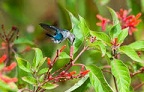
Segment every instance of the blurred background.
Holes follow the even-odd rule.
[[[144,0],[0,0],[0,25],[4,24],[6,30],[10,30],[13,25],[18,27],[20,31],[19,36],[20,43],[17,42],[16,46],[18,51],[22,51],[26,46],[37,47],[39,47],[43,52],[44,56],[51,57],[55,56],[56,49],[62,46],[68,42],[66,41],[60,44],[54,44],[51,40],[50,38],[46,37],[46,36],[43,30],[39,25],[39,23],[46,23],[63,29],[67,29],[70,30],[71,28],[71,23],[67,10],[74,14],[76,17],[80,15],[84,18],[85,18],[88,25],[91,30],[100,31],[102,31],[100,27],[96,26],[96,22],[98,22],[98,19],[96,18],[96,14],[100,14],[105,17],[110,18],[110,14],[108,11],[107,7],[110,7],[116,11],[118,11],[122,8],[123,9],[131,9],[131,14],[135,15],[140,12],[142,13],[142,18],[141,16],[142,21],[138,27],[138,31],[134,33],[134,35],[130,37],[132,41],[137,40],[144,40],[144,35],[143,37],[144,31],[144,26],[143,22],[144,16],[143,17],[144,9]],[[95,51],[86,51],[80,58],[77,62],[82,63],[87,65],[90,64],[97,64],[97,66],[101,66],[106,62],[101,62],[102,57],[100,53]],[[73,80],[68,83],[62,82],[64,83],[60,83],[60,86],[52,91],[53,92],[57,92],[55,91],[62,92],[70,87],[78,80]],[[33,56],[33,51],[31,51],[27,53],[22,55],[24,57],[28,60],[32,60]],[[56,65],[58,68],[62,66],[63,66],[63,64],[67,63],[67,60],[59,60]],[[22,81],[19,81],[19,85],[20,83],[22,87],[23,86]],[[89,92],[94,89],[90,89],[86,92]],[[69,49],[69,47],[67,47],[67,52]],[[79,70],[78,69],[77,66],[75,69]],[[25,73],[22,74],[25,75]],[[1,33],[1,28],[0,31]]]

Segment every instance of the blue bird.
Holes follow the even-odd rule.
[[[53,35],[46,33],[47,36],[51,37],[55,44],[56,43],[61,43],[63,41],[68,38],[72,45],[75,39],[75,35],[73,34],[69,31],[64,29],[64,30],[54,27],[56,26],[52,26],[42,23],[40,23],[40,26],[44,29],[46,30],[51,29],[55,31],[55,34],[54,32],[55,35]]]

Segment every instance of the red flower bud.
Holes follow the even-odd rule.
[[[49,58],[47,58],[47,63],[50,67],[51,63],[51,59]]]
[[[62,48],[60,50],[61,53],[66,47],[66,45],[62,46]]]
[[[13,25],[11,30],[13,31],[17,30],[17,27],[14,26]]]
[[[12,63],[8,66],[3,68],[3,71],[10,71],[15,68],[17,64],[15,63],[17,62],[14,62]]]
[[[87,73],[91,70],[86,70],[80,73],[82,75],[80,76],[85,76],[87,74],[89,74]]]
[[[62,75],[63,75],[67,72],[63,71],[59,74]]]
[[[0,63],[4,62],[6,59],[7,57],[8,56],[4,54],[0,59]]]
[[[77,71],[74,71],[70,72],[70,74],[71,76],[77,73],[75,72]]]

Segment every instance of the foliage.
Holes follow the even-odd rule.
[[[43,6],[45,2],[41,3],[44,8],[32,7],[26,8],[19,3],[26,4],[29,6],[33,3],[37,5],[36,2],[26,0],[22,2],[18,1],[10,0],[2,0],[0,3],[0,8],[5,15],[4,18],[10,20],[5,24],[9,24],[13,23],[19,27],[12,26],[11,30],[7,31],[2,23],[0,34],[1,42],[0,52],[1,56],[0,61],[0,91],[5,92],[18,92],[16,91],[25,92],[25,91],[32,92],[46,92],[50,91],[69,92],[143,92],[142,86],[144,85],[143,80],[144,65],[143,61],[144,57],[143,53],[144,47],[144,41],[140,39],[142,39],[143,35],[142,29],[144,24],[142,23],[144,10],[143,0],[138,1],[130,0],[125,1],[129,10],[121,9],[117,11],[109,7],[104,7],[112,0],[61,0],[55,1],[57,7],[57,11],[54,6],[49,6],[48,10]],[[56,35],[55,31],[49,29],[51,27],[45,28],[46,33],[44,33],[42,28],[38,27],[37,23],[41,23],[41,21],[48,22],[46,23],[52,25],[52,29],[56,29],[53,26],[58,26],[57,27],[61,34],[63,28],[69,29],[68,33],[69,32],[75,36],[74,44],[66,40],[65,40],[58,44],[53,43],[53,37],[49,35],[52,40],[45,41],[45,34],[49,34]],[[52,0],[48,0],[49,3],[55,3]],[[64,39],[71,39],[68,36]],[[35,9],[35,12],[30,11]]]

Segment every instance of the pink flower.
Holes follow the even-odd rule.
[[[96,23],[97,26],[101,26],[103,31],[105,31],[107,23],[111,21],[110,20],[101,16],[102,15],[96,15],[96,16],[101,22]]]

